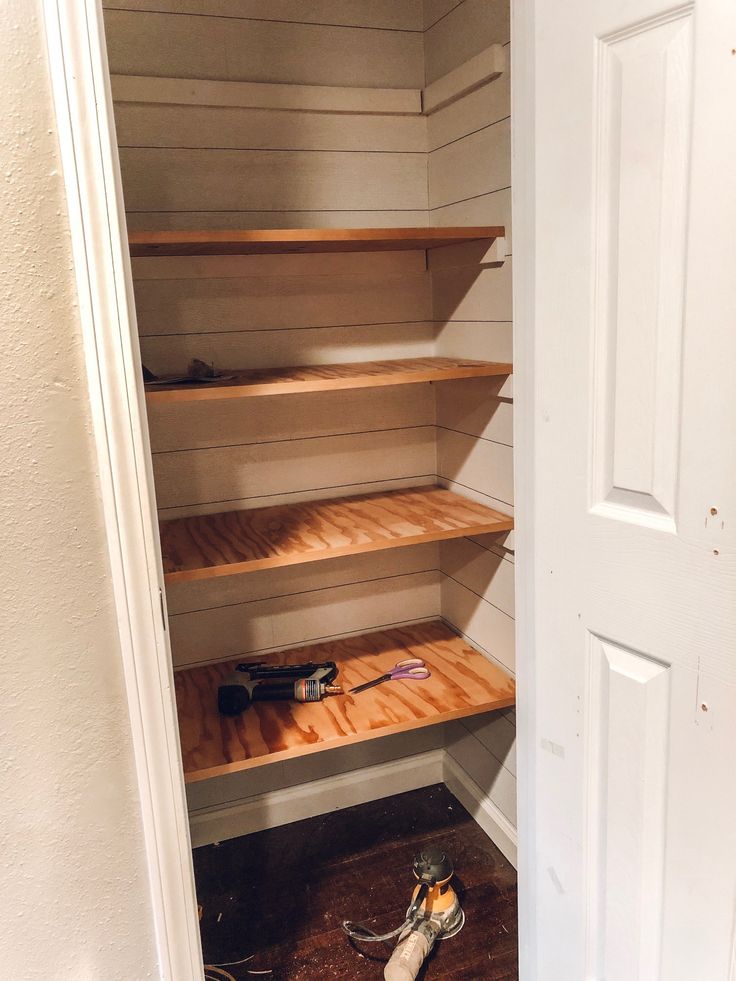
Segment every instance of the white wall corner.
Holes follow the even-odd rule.
[[[466,809],[477,823],[512,865],[516,868],[517,862],[517,829],[449,753],[445,751],[443,763],[443,782]]]

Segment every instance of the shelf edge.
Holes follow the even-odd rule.
[[[385,551],[396,548],[437,541],[443,541],[478,535],[506,533],[514,529],[514,519],[510,515],[507,521],[500,521],[489,527],[488,523],[456,529],[450,529],[437,533],[429,533],[398,539],[387,539],[377,542],[363,543],[358,549],[354,546],[343,546],[312,554],[305,559],[302,552],[292,556],[275,556],[216,566],[167,572],[163,576],[167,584],[195,581],[294,565],[305,564],[375,551]]]

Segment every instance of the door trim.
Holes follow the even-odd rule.
[[[175,704],[153,486],[124,210],[101,8],[98,0],[43,0],[43,17],[48,47],[50,73],[67,200],[80,315],[115,606],[126,685],[159,963],[158,976],[165,981],[201,981],[203,974],[190,841]]]
[[[514,436],[516,660],[517,670],[517,835],[519,942],[519,968],[521,981],[534,981],[541,976],[537,955],[536,842],[536,756],[539,743],[536,724],[535,547],[535,494],[534,490],[536,397],[535,390],[535,190],[536,179],[535,150],[535,0],[516,0],[511,4],[512,70],[512,197],[514,270],[513,281]]]

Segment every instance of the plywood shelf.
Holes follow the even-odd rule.
[[[504,226],[470,226],[466,227],[441,227],[326,229],[300,229],[135,231],[129,233],[129,246],[132,257],[212,255],[239,255],[414,250],[423,250],[437,247],[483,240],[491,241],[505,235]]]
[[[185,780],[193,782],[345,745],[508,707],[514,704],[514,682],[507,674],[451,631],[443,622],[435,621],[285,651],[259,659],[274,664],[334,660],[339,668],[338,682],[347,690],[384,673],[400,659],[417,656],[426,662],[432,674],[428,680],[409,682],[391,681],[358,694],[331,697],[318,703],[257,702],[237,719],[222,717],[217,710],[217,688],[223,678],[236,667],[236,661],[198,667],[177,672],[175,678]]]
[[[513,518],[444,489],[431,486],[332,499],[187,517],[161,522],[160,529],[164,571],[167,582],[195,580],[308,562],[466,536],[509,531],[513,528]]]
[[[512,364],[439,357],[421,358],[249,370],[223,371],[229,377],[225,380],[200,383],[155,384],[146,386],[146,399],[149,404],[215,400],[366,388],[442,381],[447,380],[510,375],[512,371]]]

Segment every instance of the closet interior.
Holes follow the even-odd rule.
[[[444,781],[511,861],[515,856],[513,489],[509,0],[105,0],[105,25],[129,235],[142,363],[160,381],[146,384],[146,397],[184,767],[195,846]],[[432,674],[424,681],[397,681],[312,703],[260,701],[234,719],[218,713],[217,687],[238,662],[290,663],[335,660],[345,692],[409,657],[422,658]],[[225,377],[192,384],[166,381],[185,372],[193,358]]]

